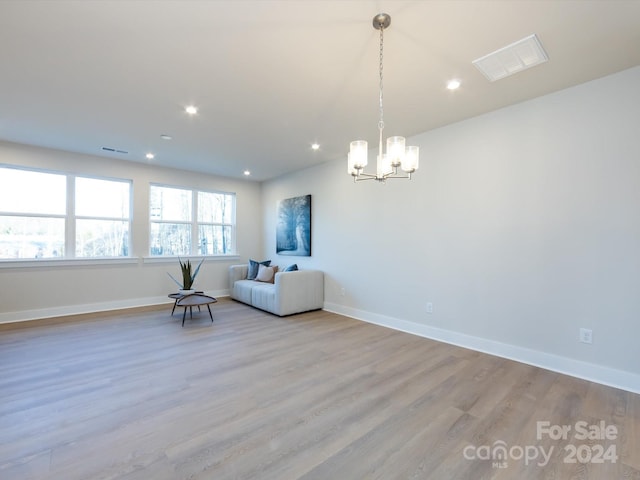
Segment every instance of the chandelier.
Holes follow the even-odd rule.
[[[391,18],[388,14],[382,13],[373,17],[373,27],[380,31],[379,66],[379,120],[378,124],[379,136],[379,149],[377,159],[377,173],[365,173],[364,170],[367,165],[368,143],[364,140],[357,140],[350,143],[350,151],[348,155],[348,173],[354,177],[354,182],[366,180],[376,180],[383,183],[389,178],[396,178],[411,179],[411,174],[418,169],[419,159],[419,146],[405,146],[405,138],[400,136],[392,136],[387,139],[387,151],[383,153],[384,112],[383,107],[383,35],[384,29],[390,26]],[[399,167],[406,175],[398,174]]]

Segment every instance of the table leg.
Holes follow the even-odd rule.
[[[184,307],[182,323],[182,326],[184,326],[185,319],[186,315],[187,307]]]
[[[212,312],[211,312],[209,304],[207,304],[207,306],[209,313],[212,323],[213,323],[213,321]]]

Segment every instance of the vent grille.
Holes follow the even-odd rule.
[[[525,38],[477,59],[472,62],[485,76],[491,82],[504,78],[547,61],[548,57],[536,35],[534,34]]]
[[[124,154],[128,154],[130,152],[122,150],[109,147],[104,147],[103,145],[102,150],[114,153]]]

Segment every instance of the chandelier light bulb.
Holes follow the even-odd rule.
[[[400,136],[395,136],[387,138],[387,153],[391,166],[396,167],[400,166],[405,154],[405,138]]]
[[[363,169],[367,166],[368,160],[367,161],[368,151],[368,145],[367,141],[362,140],[359,140],[351,142],[350,147],[349,159],[354,169],[359,170]]]
[[[412,173],[418,169],[419,163],[419,146],[407,146],[405,153],[404,158],[401,165],[402,170],[408,173]]]
[[[382,154],[377,156],[377,175],[380,179],[393,173],[393,168],[391,159],[389,154]]]

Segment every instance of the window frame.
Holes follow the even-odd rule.
[[[0,209],[0,216],[6,217],[52,218],[64,220],[64,253],[59,257],[51,257],[33,258],[29,257],[7,258],[0,258],[0,266],[29,265],[36,265],[51,264],[49,265],[88,263],[111,263],[115,260],[126,263],[137,260],[132,256],[133,238],[133,180],[129,179],[87,174],[72,173],[70,172],[0,163],[0,169],[9,169],[63,176],[66,184],[65,193],[65,214],[27,213],[12,211],[7,211]],[[127,218],[118,218],[96,217],[84,215],[78,217],[75,213],[76,178],[83,178],[104,181],[127,183],[129,192]],[[87,220],[112,220],[125,221],[128,225],[128,235],[126,248],[129,255],[107,256],[76,256],[76,220]]]
[[[133,225],[133,181],[130,179],[123,179],[82,174],[74,174],[71,182],[68,182],[67,188],[68,194],[73,196],[72,202],[73,216],[73,258],[124,258],[131,257],[131,254],[133,245],[132,241]],[[128,184],[128,201],[127,216],[123,218],[104,216],[78,215],[76,212],[76,182],[78,178]],[[127,255],[99,256],[77,256],[76,252],[78,247],[77,236],[77,220],[119,221],[128,223],[127,229],[128,235],[126,246]],[[69,186],[72,181],[73,185]]]
[[[150,259],[175,258],[179,255],[173,254],[160,254],[152,253],[152,224],[167,224],[190,225],[190,247],[189,252],[178,256],[186,258],[192,257],[223,258],[237,257],[237,222],[236,218],[237,206],[237,197],[236,193],[217,189],[207,189],[162,183],[150,182],[149,187],[148,205],[149,209],[148,221],[149,228],[148,247],[147,251]],[[151,203],[152,189],[155,187],[181,190],[190,192],[191,196],[191,216],[190,220],[153,220],[151,217],[151,211],[152,207]],[[202,222],[198,221],[198,193],[203,193],[228,196],[232,198],[231,213],[231,223],[219,222]],[[216,226],[229,227],[231,231],[230,239],[231,247],[228,253],[204,254],[200,253],[200,249],[199,226]]]

